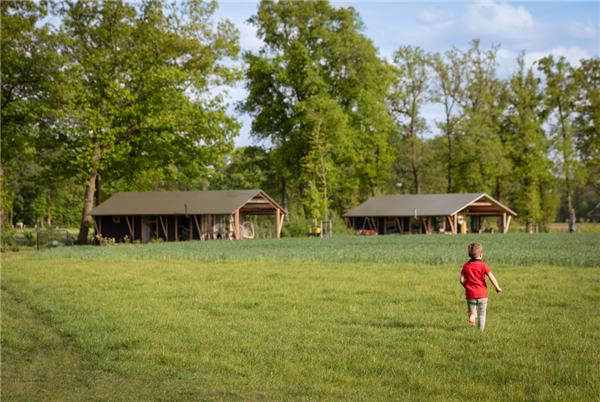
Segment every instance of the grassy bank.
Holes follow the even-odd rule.
[[[484,259],[492,266],[500,264],[527,266],[600,267],[600,233],[556,233],[550,234],[462,235],[458,236],[432,235],[363,237],[359,236],[340,236],[325,239],[315,238],[297,238],[235,241],[179,242],[133,246],[77,247],[49,250],[38,253],[30,253],[28,258],[37,260],[56,259],[75,259],[94,260],[106,258],[145,260],[186,260],[212,262],[217,261],[237,261],[242,262],[263,261],[332,263],[412,263],[433,265],[462,264],[466,261],[466,246],[468,242],[481,242],[484,247]]]
[[[453,265],[432,266],[411,264],[264,262],[108,259],[96,260],[20,259],[16,257],[2,261],[2,397],[6,400],[292,400],[296,401],[485,400],[597,400],[600,390],[600,268],[496,266],[494,272],[505,292],[490,295],[487,328],[482,334],[467,324],[466,305],[458,279],[460,267]]]

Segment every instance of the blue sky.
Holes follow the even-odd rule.
[[[379,50],[381,57],[390,58],[391,54],[401,46],[409,45],[418,46],[429,52],[444,52],[454,46],[462,50],[468,49],[470,40],[480,39],[482,48],[488,48],[492,45],[501,45],[498,54],[498,75],[505,79],[514,71],[516,58],[522,51],[526,51],[526,60],[528,64],[548,55],[564,56],[573,64],[577,65],[580,59],[600,56],[600,1],[560,2],[538,1],[521,2],[465,1],[410,2],[406,1],[331,1],[336,7],[355,7],[366,26],[365,33]],[[215,20],[228,19],[239,29],[241,49],[257,52],[262,43],[256,36],[256,30],[245,22],[257,11],[258,1],[220,1]],[[244,124],[239,137],[235,140],[237,146],[252,145],[253,141],[249,134],[251,119],[247,116],[237,116]],[[431,128],[430,136],[435,134],[435,120],[441,117],[441,110],[433,104],[423,110]],[[242,82],[235,88],[228,88],[231,103],[246,97]]]

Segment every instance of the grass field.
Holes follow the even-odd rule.
[[[29,258],[38,260],[61,259],[96,260],[100,258],[146,260],[187,260],[211,262],[216,261],[238,261],[242,262],[261,261],[341,263],[412,263],[434,265],[464,263],[467,243],[477,241],[483,243],[485,260],[491,265],[508,264],[523,266],[552,265],[567,267],[600,267],[600,233],[532,234],[502,234],[447,236],[442,235],[388,236],[339,236],[332,238],[288,238],[277,240],[211,241],[176,242],[142,245],[124,245],[104,247],[93,246],[62,248],[29,254]]]
[[[26,254],[4,253],[2,263],[2,400],[187,401],[290,400],[297,401],[484,400],[597,401],[600,394],[600,235],[582,234],[574,244],[572,234],[492,236],[484,242],[484,254],[504,291],[500,294],[490,293],[486,331],[482,333],[468,325],[464,292],[458,281],[461,264],[445,264],[443,258],[463,259],[469,236],[408,236],[401,244],[399,238],[347,238],[349,246],[337,239],[287,240],[191,243],[129,247],[87,247]],[[527,252],[512,264],[492,264],[486,256],[516,253],[515,246],[537,255],[536,266],[525,265]],[[363,257],[389,253],[402,262],[364,262]],[[408,252],[413,258],[423,251],[427,265],[404,262],[400,256]],[[543,259],[544,250],[560,256],[572,266],[559,266],[556,259]],[[250,254],[246,261],[233,259],[239,249]],[[567,259],[566,253],[575,249],[585,257]],[[356,258],[357,262],[328,262],[335,258]],[[436,242],[422,249],[416,240]],[[344,249],[331,258],[331,250]],[[452,243],[461,250],[454,254]]]

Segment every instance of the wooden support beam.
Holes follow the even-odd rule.
[[[280,236],[280,232],[281,234],[282,227],[284,220],[284,216],[285,215],[281,214],[279,227],[278,230],[277,237],[279,240]]]
[[[239,210],[236,210],[235,215],[235,234],[236,240],[238,240],[240,239],[239,226]],[[214,219],[213,221],[213,228],[214,226]],[[277,217],[278,219],[278,216]]]
[[[280,217],[281,214],[279,208],[277,208],[276,211],[276,225],[277,237],[279,240],[280,236],[280,232],[281,228]]]
[[[131,236],[131,239],[133,243],[134,237],[134,232],[132,226],[132,225],[129,220],[129,218],[126,214],[127,225],[128,224]],[[132,219],[133,221],[133,217],[132,215]]]
[[[163,230],[165,234],[165,238],[168,243],[168,233],[165,226],[162,216],[160,216],[158,217],[162,226]]]
[[[511,215],[510,217],[509,215],[506,223],[506,226],[504,230],[504,234],[506,234],[508,231],[511,219]]]
[[[502,217],[502,233],[506,233],[507,229],[506,228],[506,221],[507,219],[506,214],[507,216],[506,212],[503,212]]]
[[[469,207],[473,206],[476,207],[491,207],[495,205],[490,202],[474,202],[470,204],[469,203]]]
[[[398,233],[403,233],[403,228],[399,218],[397,217],[395,217],[395,219],[398,231],[400,232]]]
[[[376,232],[379,234],[379,220],[371,217],[370,220],[371,218],[372,225]]]
[[[196,224],[197,229],[199,233],[199,237],[201,241],[204,241],[203,233],[202,232],[200,226],[198,222],[197,215],[194,215],[194,219]]]
[[[450,225],[451,233],[456,234],[455,227],[454,222],[455,224],[455,216],[451,216],[447,217],[449,225]]]

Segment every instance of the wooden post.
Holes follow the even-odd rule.
[[[164,220],[163,222],[162,216],[159,216],[160,222],[162,226],[163,230],[165,233],[165,238],[168,243],[168,233],[165,227]]]
[[[134,232],[132,226],[132,225],[129,220],[128,216],[126,214],[126,220],[129,227],[132,243],[134,239]],[[133,221],[133,217],[132,215],[132,219]]]
[[[506,212],[503,212],[502,219],[502,229],[501,229],[503,234],[506,233]]]
[[[453,227],[453,234],[458,234],[458,223],[457,214],[455,214],[453,218],[454,222]]]
[[[202,230],[201,232],[200,226],[198,222],[197,215],[194,215],[194,219],[196,224],[197,229],[199,233],[199,237],[201,241],[204,241],[204,239],[202,235]]]
[[[281,215],[279,225],[278,234],[278,238],[280,238],[280,235],[284,219],[284,215],[282,213]]]
[[[509,215],[505,226],[503,234],[504,233],[505,235],[508,231],[511,219],[511,215],[510,217]]]
[[[235,232],[236,240],[238,240],[240,239],[239,226],[239,210],[236,210],[235,215]],[[213,222],[213,227],[214,225],[214,220]]]
[[[431,218],[430,215],[427,219],[428,223],[427,222],[428,228],[428,234],[432,234],[431,225]]]
[[[276,226],[277,233],[277,237],[279,240],[280,236],[280,226],[281,228],[280,221],[280,211],[278,207],[276,210],[276,222],[277,228]]]

